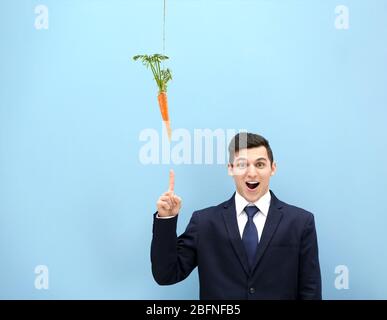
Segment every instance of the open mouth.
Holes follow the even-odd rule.
[[[259,182],[246,182],[246,186],[251,190],[253,190],[257,188],[259,184]]]

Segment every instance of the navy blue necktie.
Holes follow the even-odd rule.
[[[249,265],[251,267],[254,261],[255,255],[257,250],[258,242],[258,234],[257,229],[253,221],[253,219],[254,215],[260,210],[255,206],[246,206],[244,210],[247,214],[248,216],[248,220],[245,226],[242,237],[242,240],[244,244],[246,251],[248,259]]]

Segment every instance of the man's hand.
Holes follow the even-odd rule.
[[[181,205],[182,199],[176,195],[174,193],[174,174],[173,170],[170,170],[169,177],[169,187],[168,191],[161,195],[158,200],[157,203],[158,216],[161,217],[176,216],[179,212]]]

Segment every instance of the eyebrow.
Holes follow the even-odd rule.
[[[267,161],[267,159],[263,157],[261,157],[253,161],[256,162],[260,161],[264,160],[262,161]],[[247,158],[241,157],[240,158],[236,158],[235,161],[245,160],[249,160]]]

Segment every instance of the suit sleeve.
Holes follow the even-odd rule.
[[[197,230],[198,220],[198,216],[194,213],[184,233],[177,238],[176,229],[178,216],[170,219],[157,219],[155,213],[153,225],[153,236],[151,246],[151,253],[152,273],[156,282],[161,285],[168,285],[176,283],[185,279],[197,265],[197,242],[198,234]]]
[[[315,299],[319,300],[322,299],[321,290],[321,277],[318,253],[318,249],[317,236],[313,214],[310,214],[305,224],[301,241],[300,249],[299,270],[298,299]]]

